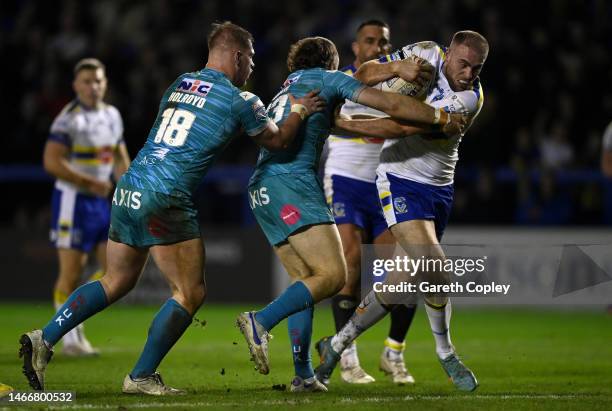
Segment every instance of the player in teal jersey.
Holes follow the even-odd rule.
[[[323,144],[331,129],[335,106],[347,99],[381,110],[396,118],[432,125],[444,124],[443,131],[450,134],[462,129],[466,120],[460,116],[451,116],[407,96],[387,93],[366,86],[342,72],[337,71],[339,59],[335,44],[320,36],[300,40],[291,47],[287,61],[290,73],[281,90],[269,105],[268,114],[279,124],[284,124],[290,112],[289,94],[304,95],[312,88],[318,89],[328,105],[327,109],[311,116],[287,150],[280,152],[273,152],[264,148],[260,153],[256,169],[249,183],[251,207],[259,223],[293,281],[291,285],[276,300],[260,311],[243,313],[238,316],[237,323],[245,337],[257,369],[265,375],[269,372],[267,348],[268,332],[283,319],[289,317],[290,337],[292,341],[296,374],[291,386],[292,391],[326,391],[325,387],[314,377],[309,354],[313,307],[315,303],[335,294],[342,288],[346,277],[346,265],[338,232],[333,217],[325,200],[321,184],[317,176],[318,161]],[[412,80],[417,81],[419,76],[427,77],[432,73],[421,71],[419,65],[414,63]]]
[[[205,68],[197,72],[183,74],[168,88],[161,101],[159,113],[145,145],[119,183],[113,197],[111,223],[107,252],[107,273],[102,279],[85,285],[76,290],[45,327],[25,334],[20,338],[21,348],[20,353],[24,358],[24,373],[33,389],[44,389],[44,372],[52,354],[52,347],[66,332],[120,298],[134,287],[150,252],[158,267],[165,276],[172,290],[172,297],[162,307],[152,322],[145,347],[134,368],[124,379],[122,392],[131,394],[172,395],[184,392],[165,385],[156,370],[161,361],[187,328],[205,296],[203,243],[201,239],[191,195],[215,158],[231,140],[243,130],[259,144],[272,150],[288,146],[306,116],[324,108],[325,104],[313,91],[296,100],[290,97],[292,113],[280,127],[270,121],[258,96],[237,89],[245,84],[253,69],[253,38],[249,32],[229,22],[214,26],[208,38],[209,58]]]

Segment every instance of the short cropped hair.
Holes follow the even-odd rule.
[[[468,30],[463,30],[455,33],[452,38],[451,45],[456,44],[462,44],[475,50],[483,54],[486,59],[489,51],[489,44],[485,37],[479,33],[474,31]]]
[[[77,62],[73,70],[75,77],[81,70],[95,70],[100,69],[105,72],[105,65],[99,60],[95,58],[84,58]]]
[[[248,49],[252,46],[254,39],[251,33],[245,29],[229,21],[227,21],[220,23],[214,23],[207,39],[209,51],[220,46],[236,46],[243,50]]]
[[[335,44],[327,38],[321,37],[308,37],[295,42],[290,48],[287,59],[287,67],[290,73],[298,70],[319,67],[327,69],[333,69],[335,60],[338,54]]]
[[[372,19],[365,21],[360,24],[355,32],[359,33],[363,27],[372,25],[389,29],[389,25],[385,22],[381,20],[375,19]]]

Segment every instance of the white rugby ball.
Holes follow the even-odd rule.
[[[422,100],[426,98],[428,91],[431,87],[434,75],[432,78],[423,85],[419,84],[420,83],[406,81],[399,77],[394,77],[382,82],[378,85],[380,90],[410,96]],[[421,64],[430,65],[429,61]]]

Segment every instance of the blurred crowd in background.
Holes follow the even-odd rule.
[[[159,101],[167,86],[181,73],[201,69],[207,57],[206,35],[213,21],[231,20],[251,31],[255,38],[255,71],[246,87],[268,103],[286,77],[286,56],[290,43],[308,35],[325,35],[338,45],[342,66],[353,61],[350,45],[360,22],[376,17],[389,23],[394,48],[425,39],[447,44],[455,30],[472,29],[481,32],[489,41],[492,48],[481,75],[485,96],[484,109],[462,143],[456,183],[456,198],[451,221],[457,223],[519,224],[551,225],[566,224],[601,224],[611,203],[607,197],[610,185],[599,171],[602,133],[612,117],[612,3],[605,0],[494,1],[468,0],[351,1],[347,0],[274,1],[236,0],[212,1],[178,0],[28,1],[24,0],[1,3],[0,50],[2,79],[0,83],[4,149],[0,153],[1,164],[39,164],[52,119],[73,96],[71,86],[73,65],[81,57],[94,56],[105,62],[109,79],[108,101],[118,107],[125,121],[125,137],[132,156],[140,149],[157,114]],[[21,190],[11,203],[2,205],[3,222],[20,221],[24,224],[44,218],[45,202],[50,192],[4,181],[5,190]],[[209,208],[222,197],[239,199],[246,187],[217,183],[203,189],[206,197],[216,198],[203,204],[202,219],[232,222],[236,214],[231,208]],[[253,166],[258,148],[245,136],[234,141],[222,158],[221,164]]]

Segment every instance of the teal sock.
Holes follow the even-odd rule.
[[[44,341],[53,346],[67,333],[72,329],[90,317],[107,307],[108,303],[106,295],[102,285],[99,281],[95,281],[83,285],[74,291],[56,313],[49,323],[43,328],[42,332]]]
[[[312,366],[310,351],[311,337],[312,337],[313,307],[310,307],[302,311],[293,314],[288,317],[288,326],[289,336],[291,343],[294,366],[296,375],[304,379],[310,378],[314,376],[314,372]]]
[[[142,378],[153,374],[165,356],[191,323],[192,321],[192,315],[183,307],[178,302],[171,298],[166,301],[154,318],[149,329],[148,336],[145,346],[142,353],[130,375],[133,378]]]
[[[261,310],[254,314],[256,321],[269,331],[281,321],[292,314],[314,306],[314,301],[310,292],[303,282],[297,281],[290,286],[276,299]]]

